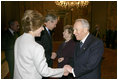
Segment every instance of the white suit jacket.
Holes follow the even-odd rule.
[[[64,73],[64,69],[60,68],[61,69],[57,68],[59,69],[53,69],[49,67],[48,66],[46,62],[45,54],[44,53],[44,49],[40,44],[36,43],[34,37],[31,35],[27,33],[25,33],[18,38],[17,39],[15,43],[15,50],[14,48],[15,54],[15,62],[14,77],[16,79],[20,79],[20,78],[24,79],[22,78],[27,79],[29,78],[34,79],[38,78],[40,79],[43,77],[41,76],[48,77],[62,77],[62,76]]]

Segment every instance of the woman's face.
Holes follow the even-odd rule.
[[[71,37],[71,35],[68,31],[68,29],[65,29],[63,33],[63,37],[65,40]]]
[[[40,37],[41,33],[44,29],[44,27],[42,27],[38,28],[38,29],[34,31],[35,37]]]

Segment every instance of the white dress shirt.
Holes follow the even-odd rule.
[[[80,41],[84,44],[85,40],[86,40],[89,34],[89,32],[85,37],[85,38]]]

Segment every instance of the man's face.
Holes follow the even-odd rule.
[[[19,24],[16,20],[12,26],[11,24],[12,31],[13,29],[16,33],[19,29]]]
[[[75,36],[77,40],[81,40],[85,38],[84,37],[87,35],[87,31],[88,29],[87,28],[83,28],[81,22],[75,22],[74,27],[73,26],[74,32],[73,33]]]
[[[57,18],[56,20],[50,21],[49,20],[46,24],[45,22],[47,28],[50,30],[53,30],[55,28],[58,21]]]

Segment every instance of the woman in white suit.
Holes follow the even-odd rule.
[[[63,68],[53,69],[49,67],[48,66],[46,62],[46,59],[44,53],[44,49],[40,44],[36,43],[34,37],[39,36],[40,36],[42,30],[45,30],[43,29],[45,28],[41,27],[43,23],[43,16],[39,13],[36,11],[31,10],[27,10],[24,15],[22,19],[22,25],[24,32],[24,34],[17,38],[16,42],[15,43],[15,50],[14,48],[15,54],[15,61],[14,78],[17,79],[27,79],[29,78],[34,79],[38,78],[40,79],[43,77],[41,76],[48,77],[62,77],[62,75],[68,75],[68,72],[65,67]]]

